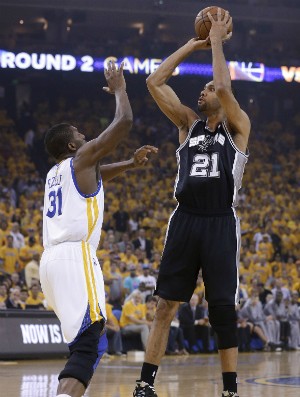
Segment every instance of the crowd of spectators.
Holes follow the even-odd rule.
[[[76,36],[72,41],[62,41],[58,43],[38,42],[33,44],[31,38],[27,44],[27,40],[18,40],[10,38],[4,46],[12,51],[38,52],[59,53],[70,53],[75,56],[82,56],[87,53],[91,56],[99,58],[105,58],[109,56],[127,57],[129,56],[142,59],[151,58],[165,58],[166,54],[170,54],[182,45],[194,35],[193,29],[183,38],[179,38],[173,37],[167,41],[163,40],[159,23],[153,25],[151,24],[147,25],[146,33],[141,36],[137,29],[130,31],[123,35],[111,36],[105,40],[101,40],[101,43],[86,39],[78,40]],[[231,61],[263,63],[271,67],[277,67],[289,64],[293,65],[297,65],[299,60],[299,49],[297,45],[291,41],[281,37],[271,37],[265,33],[266,29],[264,24],[256,22],[256,24],[250,23],[235,25],[235,32],[231,41],[231,45],[226,48],[227,59]],[[197,62],[206,64],[211,62],[211,56],[209,52],[200,52],[192,55],[189,59],[192,62]],[[272,25],[268,26],[267,31],[276,31],[276,26]],[[260,45],[256,45],[259,41]]]
[[[49,19],[38,17],[40,11],[35,11],[37,16],[30,21],[26,20],[22,28],[17,25],[13,25],[3,33],[0,34],[2,45],[6,50],[15,51],[60,53],[67,53],[80,56],[87,54],[96,57],[119,56],[131,56],[141,58],[163,58],[181,45],[194,34],[193,24],[195,18],[191,13],[190,20],[185,17],[183,25],[187,27],[178,31],[174,29],[174,16],[168,15],[168,11],[172,9],[173,0],[153,1],[157,6],[157,16],[147,17],[137,16],[139,23],[133,24],[121,25],[109,31],[105,28],[101,28],[101,23],[105,16],[96,7],[95,12],[98,16],[97,22],[82,11],[79,18],[70,10],[69,14],[54,13]],[[276,66],[290,64],[298,64],[299,58],[299,45],[291,39],[297,34],[292,26],[297,24],[297,20],[288,21],[288,17],[283,13],[281,22],[280,7],[289,9],[294,7],[297,11],[298,0],[291,0],[287,2],[282,0],[240,0],[238,10],[239,18],[234,19],[234,33],[230,44],[227,48],[227,58],[232,61],[265,63],[271,66]],[[256,19],[254,12],[251,19],[245,18],[242,10],[244,6],[251,6],[251,10],[261,7],[270,7],[266,20],[263,15]],[[212,60],[208,51],[191,57],[196,61],[206,63]],[[233,6],[234,1],[224,1],[224,8],[233,9],[232,14],[238,13]],[[124,17],[116,10],[116,21]],[[67,25],[67,20],[72,20],[71,26]],[[188,12],[188,4],[185,11]],[[15,21],[20,17],[16,16]]]
[[[249,108],[255,127],[249,145],[251,155],[244,176],[243,186],[239,196],[239,215],[241,220],[242,238],[240,265],[240,306],[238,310],[238,321],[241,351],[252,350],[251,340],[254,335],[261,340],[260,348],[265,350],[300,349],[300,311],[299,307],[300,275],[300,172],[297,166],[299,157],[299,146],[296,133],[300,125],[299,115],[292,115],[289,123],[283,124],[278,120],[257,125],[258,111]],[[135,116],[134,127],[129,140],[120,146],[107,162],[129,158],[136,148],[146,143],[158,145],[159,155],[151,160],[146,169],[130,172],[105,186],[105,211],[101,240],[97,253],[103,272],[107,297],[108,329],[110,340],[110,352],[117,354],[123,353],[122,336],[133,333],[140,334],[143,347],[145,346],[157,302],[153,294],[169,216],[176,204],[173,198],[173,189],[177,168],[175,153],[177,146],[177,132],[171,124],[161,116],[149,98],[132,99]],[[0,127],[1,131],[0,156],[0,309],[28,309],[51,310],[44,298],[39,282],[39,261],[43,250],[42,239],[43,178],[50,165],[42,148],[43,131],[54,121],[59,122],[68,119],[85,132],[87,139],[94,137],[92,131],[103,130],[109,122],[114,103],[92,102],[82,99],[73,107],[68,107],[68,98],[60,98],[53,110],[47,101],[42,102],[30,112],[31,123],[11,119],[4,109],[0,109]],[[209,323],[207,306],[204,296],[204,284],[200,273],[191,302],[182,305],[172,323],[167,354],[183,354],[215,351],[214,336]]]

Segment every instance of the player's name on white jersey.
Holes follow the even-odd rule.
[[[57,186],[61,184],[62,180],[62,175],[59,175],[52,177],[47,180],[48,185],[49,189],[55,186]]]

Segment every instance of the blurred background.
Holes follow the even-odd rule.
[[[144,144],[158,145],[159,152],[146,169],[127,174],[107,185],[103,231],[98,253],[103,269],[109,303],[116,309],[120,309],[125,299],[132,291],[124,286],[124,281],[134,266],[137,278],[143,276],[143,266],[149,266],[151,275],[156,278],[169,215],[175,207],[173,188],[177,170],[175,151],[178,146],[178,131],[159,110],[147,91],[145,79],[157,64],[194,35],[194,20],[200,10],[211,5],[209,1],[175,0],[91,0],[7,1],[0,0],[0,244],[2,296],[2,309],[7,307],[12,291],[17,286],[24,294],[22,305],[49,309],[40,291],[38,300],[32,297],[32,285],[39,286],[38,273],[26,279],[26,266],[34,260],[37,267],[42,249],[42,215],[44,178],[52,163],[43,150],[43,136],[49,126],[63,121],[72,123],[90,139],[98,135],[112,120],[115,108],[114,99],[101,91],[105,83],[103,68],[108,57],[115,57],[118,62],[126,58],[125,76],[134,114],[134,126],[127,142],[121,145],[106,162],[130,158],[136,148]],[[300,4],[298,0],[222,0],[213,4],[228,9],[233,17],[233,37],[223,48],[233,76],[233,86],[242,108],[248,113],[252,123],[252,131],[249,143],[250,157],[245,173],[239,208],[243,236],[241,258],[241,302],[258,295],[265,305],[265,290],[272,298],[278,289],[288,291],[284,296],[288,305],[294,292],[300,293],[300,173],[299,169],[300,95]],[[207,81],[211,80],[211,51],[201,51],[188,58],[169,82],[184,104],[196,108],[199,93]],[[148,252],[136,247],[134,242],[140,238],[150,240]],[[203,303],[203,283],[200,274],[196,292]],[[116,273],[122,277],[119,287],[115,284]]]

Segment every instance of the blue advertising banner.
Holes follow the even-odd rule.
[[[90,73],[103,71],[110,60],[114,60],[118,64],[124,61],[124,70],[131,74],[149,74],[156,70],[162,61],[162,59],[156,58],[149,58],[141,59],[136,57],[128,56],[121,58],[111,56],[104,58],[97,58],[89,55],[77,56],[66,54],[34,53],[20,52],[12,52],[0,49],[0,69],[15,69],[24,70],[28,69],[50,71],[62,71],[66,72],[77,71]],[[230,61],[228,64],[232,80],[243,80],[255,82],[271,82],[280,81],[289,83],[294,81],[300,83],[300,66],[285,66],[269,67],[262,63],[252,62],[244,62]],[[177,67],[173,74],[183,76],[196,75],[206,77],[212,77],[212,64],[190,63],[184,62]]]

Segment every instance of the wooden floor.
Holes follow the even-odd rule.
[[[300,351],[295,352],[267,353],[242,353],[239,357],[239,384],[238,388],[240,397],[293,397],[300,396]],[[217,355],[197,355],[186,357],[165,357],[157,376],[156,389],[159,397],[220,397],[222,386]],[[0,397],[51,397],[56,396],[57,376],[64,364],[64,360],[34,360],[16,362],[0,361]],[[92,383],[84,396],[92,397],[131,397],[135,381],[139,375],[141,363],[125,357],[102,360],[102,365],[96,370]]]

